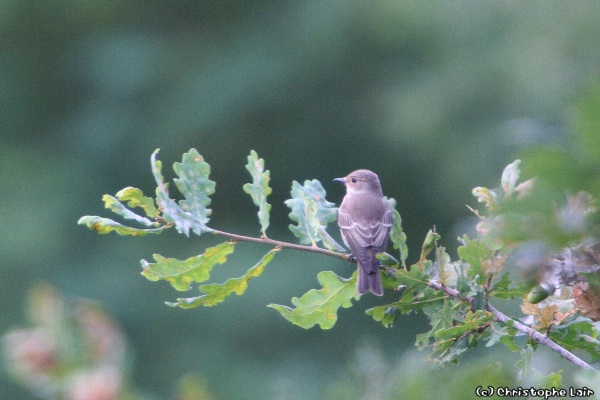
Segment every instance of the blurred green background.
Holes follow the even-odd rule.
[[[142,391],[167,399],[181,376],[193,370],[204,376],[211,390],[226,399],[311,399],[324,396],[356,360],[356,354],[371,345],[392,366],[414,344],[414,335],[427,327],[419,316],[403,317],[395,328],[385,330],[363,313],[380,300],[367,295],[351,310],[341,310],[339,323],[331,331],[303,330],[290,324],[265,304],[290,304],[290,298],[317,286],[316,273],[328,269],[349,276],[352,269],[342,262],[311,254],[281,253],[259,280],[253,280],[246,295],[212,308],[183,311],[162,304],[179,296],[164,282],[152,283],[140,276],[139,260],[157,253],[182,260],[219,241],[215,237],[186,238],[171,231],[158,237],[132,238],[100,236],[75,223],[84,214],[109,216],[100,196],[134,185],[151,194],[154,186],[148,157],[158,147],[167,177],[172,178],[171,164],[194,146],[212,166],[211,178],[217,182],[211,225],[222,230],[258,236],[255,206],[240,187],[249,180],[244,166],[250,149],[256,150],[271,171],[271,237],[291,241],[285,204],[293,180],[320,179],[330,200],[339,204],[344,189],[330,181],[360,167],[378,172],[386,195],[397,199],[413,261],[425,232],[434,224],[451,250],[457,235],[469,230],[472,220],[465,204],[476,204],[469,191],[476,185],[496,186],[502,170],[521,148],[560,140],[568,126],[571,101],[600,73],[600,4],[596,1],[559,2],[485,1],[152,1],[6,1],[0,4],[0,72],[0,333],[25,322],[25,293],[35,282],[46,280],[68,296],[99,299],[122,326],[135,355],[132,379]],[[269,249],[241,243],[228,263],[212,275],[216,282],[241,274]],[[6,399],[32,397],[9,380],[3,370],[0,374],[0,391]]]

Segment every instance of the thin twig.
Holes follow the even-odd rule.
[[[522,323],[510,317],[488,304],[485,308],[494,315],[496,321],[499,321],[506,324],[511,320],[515,329],[529,336],[535,342],[546,346],[559,354],[572,363],[583,369],[594,370],[596,369],[569,351],[552,341],[549,337]],[[471,297],[463,297],[457,290],[453,289],[434,281],[430,281],[429,286],[436,290],[440,290],[451,296],[470,303],[471,303],[475,300]]]
[[[527,326],[516,320],[507,316],[492,306],[488,304],[486,309],[494,314],[496,320],[505,323],[512,319],[514,328],[526,334],[533,340],[538,343],[546,346],[559,354],[569,361],[581,368],[589,370],[596,370],[593,367],[575,355],[551,340],[548,336],[544,335],[532,328]]]
[[[229,238],[235,241],[243,241],[264,244],[285,249],[291,249],[311,252],[323,254],[331,257],[335,257],[346,261],[350,260],[350,256],[345,253],[338,253],[320,247],[303,245],[286,242],[275,240],[265,237],[252,237],[241,235],[231,233],[213,229],[211,233]]]

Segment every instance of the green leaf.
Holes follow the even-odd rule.
[[[435,340],[441,340],[456,339],[466,334],[475,332],[480,328],[488,324],[490,324],[493,319],[493,315],[482,310],[475,311],[477,312],[468,311],[465,316],[462,322],[451,327],[440,329],[434,333]]]
[[[435,248],[436,242],[440,240],[441,236],[434,230],[430,229],[427,234],[422,245],[422,251],[426,254],[427,254],[432,250]]]
[[[486,347],[490,347],[501,341],[504,336],[508,335],[508,330],[506,326],[497,322],[493,322],[487,330],[486,329],[487,335],[487,342],[485,345]]]
[[[445,252],[445,247],[440,246],[436,248],[435,257],[436,262],[434,268],[434,270],[436,266],[438,271],[439,277],[439,282],[447,286],[452,287],[456,287],[457,277],[457,268],[455,264],[451,262],[451,258],[447,252]]]
[[[371,316],[376,321],[381,322],[384,327],[388,328],[393,326],[398,317],[397,310],[392,304],[387,304],[389,305],[379,306],[366,310],[366,314]]]
[[[359,295],[356,292],[356,271],[349,280],[342,278],[330,271],[323,271],[318,274],[318,281],[322,285],[322,289],[317,290],[313,289],[306,293],[300,298],[296,297],[292,298],[292,304],[297,308],[292,308],[285,306],[270,303],[269,307],[273,308],[289,321],[305,329],[311,328],[318,323],[322,329],[328,329],[332,328],[337,320],[337,312],[339,308],[349,308],[352,304],[351,299],[358,299]]]
[[[191,230],[198,235],[212,230],[204,224],[208,221],[206,214],[201,218],[184,209],[176,202],[169,197],[168,188],[168,183],[165,183],[161,172],[162,168],[162,161],[155,159],[159,150],[157,148],[151,156],[152,171],[157,184],[156,195],[157,202],[159,209],[162,211],[164,219],[174,224],[179,232],[189,236],[189,231]],[[182,203],[191,210],[202,215],[200,210],[196,207],[199,196],[193,196],[187,203]],[[197,190],[203,190],[198,187]]]
[[[517,351],[521,351],[521,348],[516,344],[514,340],[519,332],[514,327],[514,321],[511,319],[509,319],[504,326],[506,330],[507,334],[501,337],[499,341],[505,345],[509,350],[514,352]]]
[[[392,225],[390,233],[390,240],[392,241],[394,249],[399,249],[401,263],[402,262],[402,267],[406,268],[405,262],[408,256],[408,248],[406,242],[407,237],[405,233],[402,228],[402,219],[399,213],[396,209],[396,200],[392,198],[386,198],[387,203],[388,201],[388,205],[393,212],[393,218]]]
[[[156,263],[150,263],[145,260],[140,260],[143,268],[142,274],[148,279],[152,281],[165,280],[169,282],[176,290],[185,291],[190,289],[190,284],[197,282],[204,282],[210,278],[210,273],[216,264],[222,264],[226,261],[227,255],[231,254],[234,250],[234,242],[226,242],[207,249],[202,255],[189,258],[183,261],[172,258],[166,258],[158,254],[154,254],[153,257]]]
[[[206,207],[212,202],[209,196],[215,192],[215,182],[209,179],[210,171],[210,166],[198,152],[197,150],[192,148],[188,152],[183,154],[181,163],[177,162],[173,164],[173,169],[179,178],[173,180],[180,191],[186,199],[179,201],[180,206],[191,214],[204,224],[208,223],[212,211]]]
[[[456,309],[458,305],[457,301],[450,299],[446,299],[441,303],[441,307],[438,303],[435,306],[423,308],[423,312],[429,317],[429,322],[432,328],[430,331],[417,335],[415,345],[421,350],[427,347],[432,346],[435,341],[434,336],[435,332],[452,326],[454,321],[457,317],[457,313]]]
[[[528,374],[532,369],[532,363],[533,359],[534,351],[533,347],[528,343],[526,347],[522,352],[522,358],[515,363],[515,366],[519,369],[518,378],[520,381],[526,378]]]
[[[401,269],[396,271],[396,279],[399,283],[407,285],[409,287],[413,286],[422,288],[427,287],[430,277],[426,274],[421,271],[415,264],[408,270],[403,270]]]
[[[560,325],[554,326],[550,332],[550,338],[562,347],[570,351],[582,350],[588,352],[594,362],[600,359],[600,343],[598,340],[598,333],[593,322],[588,318],[579,316],[568,320]]]
[[[456,273],[456,288],[463,297],[476,296],[477,290],[481,289],[481,285],[475,284],[471,278],[467,277],[467,272],[470,268],[470,265],[461,259],[453,263]]]
[[[490,324],[493,319],[492,314],[482,310],[475,311],[477,312],[468,311],[463,318],[454,316],[453,325],[434,330],[433,335],[434,341],[433,346],[433,353],[435,357],[435,361],[441,364],[448,362],[456,362],[459,355],[470,348],[474,347],[477,343],[477,337],[480,330],[484,329]]]
[[[457,253],[461,259],[470,265],[470,267],[467,271],[468,276],[475,279],[477,283],[481,285],[485,282],[486,277],[483,269],[482,262],[485,259],[489,259],[492,252],[486,247],[484,243],[477,240],[470,240],[467,235],[464,235],[462,239],[465,244],[457,249]]]
[[[418,264],[418,268],[425,270],[424,264],[427,259],[427,255],[436,247],[437,241],[441,238],[439,234],[434,230],[429,230],[423,242],[420,256]]]
[[[379,261],[381,265],[393,267],[397,268],[398,266],[399,268],[399,261],[397,260],[392,256],[386,252],[380,252],[382,253],[377,253],[375,257]]]
[[[510,286],[512,282],[511,281],[508,272],[505,272],[489,291],[489,295],[492,296],[503,299],[511,299],[515,298],[522,297],[526,294],[528,290],[527,285],[521,283],[514,287]]]
[[[317,242],[322,241],[329,250],[341,252],[346,250],[327,234],[326,230],[327,224],[337,219],[337,207],[332,203],[326,200],[326,193],[320,182],[316,179],[311,181],[307,180],[301,186],[297,181],[293,181],[291,193],[292,198],[285,201],[285,204],[292,210],[288,216],[298,224],[296,225],[291,224],[289,227],[296,237],[300,238],[300,243],[316,246]]]
[[[144,229],[138,229],[122,225],[110,219],[97,216],[83,216],[78,220],[78,224],[85,225],[89,228],[96,231],[100,234],[107,234],[113,231],[120,235],[143,236],[150,234],[157,234],[162,232],[167,226],[162,226],[158,228]]]
[[[144,217],[140,216],[129,209],[122,203],[116,198],[110,195],[106,194],[102,197],[105,204],[105,208],[107,208],[126,219],[134,220],[146,226],[155,226],[158,224],[156,222]]]
[[[251,150],[246,167],[252,178],[253,182],[251,183],[247,183],[243,186],[243,190],[251,196],[255,205],[259,207],[258,216],[261,227],[261,231],[264,236],[266,231],[269,225],[269,217],[271,206],[267,201],[267,197],[271,194],[272,190],[269,186],[270,176],[270,171],[264,169],[264,159],[258,157],[256,151]]]
[[[432,289],[427,289],[423,291],[418,291],[415,287],[411,287],[404,290],[399,301],[390,304],[374,307],[366,311],[366,314],[372,316],[374,320],[381,322],[386,327],[391,327],[397,318],[397,312],[404,314],[409,314],[414,311],[422,310],[426,307],[440,307],[448,296]]]
[[[473,335],[465,335],[453,340],[442,342],[438,342],[434,347],[436,358],[433,360],[440,365],[447,363],[458,364],[458,356],[463,353],[476,346],[477,340]]]
[[[240,296],[245,292],[248,286],[248,281],[253,278],[261,276],[265,267],[273,258],[278,249],[273,249],[262,258],[257,264],[252,267],[242,276],[238,278],[232,278],[221,284],[213,284],[201,285],[198,289],[205,294],[200,296],[189,298],[178,298],[176,303],[166,302],[167,306],[178,307],[186,309],[202,306],[209,307],[216,305],[224,301],[230,295],[234,293]]]
[[[123,189],[116,193],[116,197],[123,202],[127,201],[127,207],[132,208],[139,207],[143,209],[147,217],[152,218],[156,218],[160,216],[160,213],[156,207],[154,199],[149,197],[145,196],[141,190],[133,187],[128,187]]]
[[[555,388],[561,388],[563,387],[562,378],[562,370],[557,371],[559,372],[554,372],[549,374],[549,375],[544,378],[543,387],[548,389]]]

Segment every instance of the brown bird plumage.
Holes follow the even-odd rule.
[[[357,292],[361,295],[370,291],[374,294],[380,296],[384,294],[379,269],[379,261],[375,258],[376,254],[385,251],[388,242],[392,220],[392,212],[384,198],[378,176],[374,173],[368,170],[361,169],[353,172],[344,178],[338,178],[334,180],[345,183],[347,192],[338,211],[338,223],[344,243],[351,249],[352,254],[358,261],[358,275]]]

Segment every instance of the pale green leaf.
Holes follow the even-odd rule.
[[[379,306],[366,310],[366,314],[371,316],[376,321],[381,322],[384,327],[388,328],[393,326],[396,321],[398,317],[398,310],[391,304],[386,304],[388,305]]]
[[[157,184],[156,192],[157,196],[157,203],[159,208],[162,213],[165,220],[174,224],[176,228],[179,232],[189,236],[189,231],[191,230],[198,235],[200,235],[205,232],[210,232],[212,229],[206,226],[204,220],[200,219],[193,214],[185,210],[175,201],[169,197],[168,188],[168,183],[165,183],[162,174],[162,165],[161,161],[155,158],[159,150],[157,148],[152,155],[151,160],[152,171]],[[191,206],[186,203],[186,206]]]
[[[485,345],[486,347],[490,347],[501,341],[508,334],[508,330],[506,326],[501,324],[497,322],[493,322],[488,329],[486,329],[487,336],[486,337],[487,342]]]
[[[101,234],[107,234],[113,231],[120,235],[143,236],[150,234],[157,234],[162,232],[168,226],[163,226],[158,228],[140,229],[130,227],[122,225],[110,219],[97,216],[85,216],[78,219],[78,224],[85,225],[89,228],[96,231]]]
[[[302,185],[295,181],[293,183],[291,193],[292,198],[285,201],[285,203],[291,210],[289,217],[298,224],[296,225],[291,224],[289,228],[299,239],[302,244],[316,245],[320,240],[329,250],[343,252],[344,248],[340,245],[327,234],[326,230],[327,224],[337,219],[337,207],[332,203],[326,200],[326,193],[320,182],[316,179],[311,181],[307,180]]]
[[[554,372],[549,374],[549,375],[544,378],[543,387],[546,388],[561,388],[563,387],[562,378],[562,370],[557,371],[559,372]]]
[[[449,254],[445,251],[445,247],[439,246],[436,250],[436,264],[438,268],[439,278],[439,282],[447,286],[452,287],[456,287],[458,273],[456,265],[452,263]]]
[[[156,218],[160,216],[160,213],[156,207],[154,199],[149,197],[145,196],[141,190],[133,187],[128,187],[123,189],[116,193],[116,198],[123,202],[127,201],[127,207],[132,208],[139,207],[143,209],[147,217],[152,218]]]
[[[502,190],[503,190],[505,198],[509,198],[514,192],[521,173],[520,167],[521,161],[517,159],[512,163],[507,166],[503,171],[501,181]]]
[[[164,280],[169,282],[176,290],[185,291],[190,289],[190,284],[197,282],[204,282],[210,278],[210,274],[215,265],[224,263],[228,255],[234,251],[234,243],[230,242],[226,242],[207,249],[202,255],[189,258],[185,260],[179,260],[172,258],[167,258],[157,254],[152,255],[156,263],[151,263],[145,260],[140,260],[143,268],[142,274],[148,279],[152,281]]]
[[[199,154],[197,150],[192,148],[182,156],[182,162],[177,162],[173,164],[173,169],[178,177],[173,180],[180,192],[184,195],[185,199],[179,201],[181,208],[190,213],[205,225],[209,222],[209,217],[212,211],[206,207],[212,202],[209,196],[215,192],[215,182],[209,179],[210,171],[210,165],[204,161],[203,157]]]
[[[106,194],[102,197],[105,204],[105,208],[107,208],[126,219],[134,220],[146,226],[154,226],[159,225],[154,221],[150,220],[137,214],[130,210],[122,203],[116,198],[110,195]]]
[[[357,299],[360,297],[356,292],[356,271],[349,280],[342,278],[330,271],[323,271],[318,274],[318,281],[322,285],[322,289],[317,290],[313,289],[306,293],[301,298],[293,297],[292,304],[297,308],[292,308],[280,305],[270,304],[269,307],[276,309],[281,315],[289,321],[305,329],[311,328],[318,323],[322,329],[328,329],[332,328],[337,320],[337,313],[339,308],[347,308],[353,305],[351,299]]]
[[[241,295],[245,292],[248,286],[248,281],[253,278],[262,275],[265,266],[271,261],[278,250],[274,249],[265,255],[257,264],[252,267],[242,276],[238,278],[232,278],[221,284],[210,284],[199,286],[199,290],[205,294],[200,296],[189,298],[178,298],[176,303],[167,302],[166,305],[187,309],[202,306],[211,307],[224,301],[227,297],[233,293]]]
[[[532,366],[534,351],[533,347],[528,343],[525,349],[521,351],[522,357],[520,360],[516,361],[515,365],[519,371],[517,376],[519,380],[524,380],[532,369]]]
[[[422,253],[428,254],[435,248],[437,243],[441,238],[441,237],[434,229],[430,229],[427,234],[422,245]]]
[[[497,196],[495,192],[485,187],[475,187],[472,191],[472,195],[475,196],[480,203],[484,203],[488,209],[492,209],[496,206],[497,202]]]
[[[258,216],[261,227],[261,231],[264,235],[269,225],[269,217],[271,206],[267,201],[267,197],[271,194],[272,190],[269,186],[270,176],[270,171],[264,169],[264,159],[258,157],[258,155],[253,149],[248,157],[248,163],[246,167],[252,178],[252,183],[247,183],[243,186],[243,190],[251,196],[255,205],[259,207]]]
[[[386,196],[386,200],[390,209],[393,210],[393,218],[392,225],[390,233],[390,240],[392,241],[394,249],[399,249],[400,259],[404,268],[406,267],[405,262],[408,256],[408,248],[406,242],[407,237],[405,233],[402,228],[402,219],[399,213],[396,209],[396,200],[392,198],[387,198]]]

